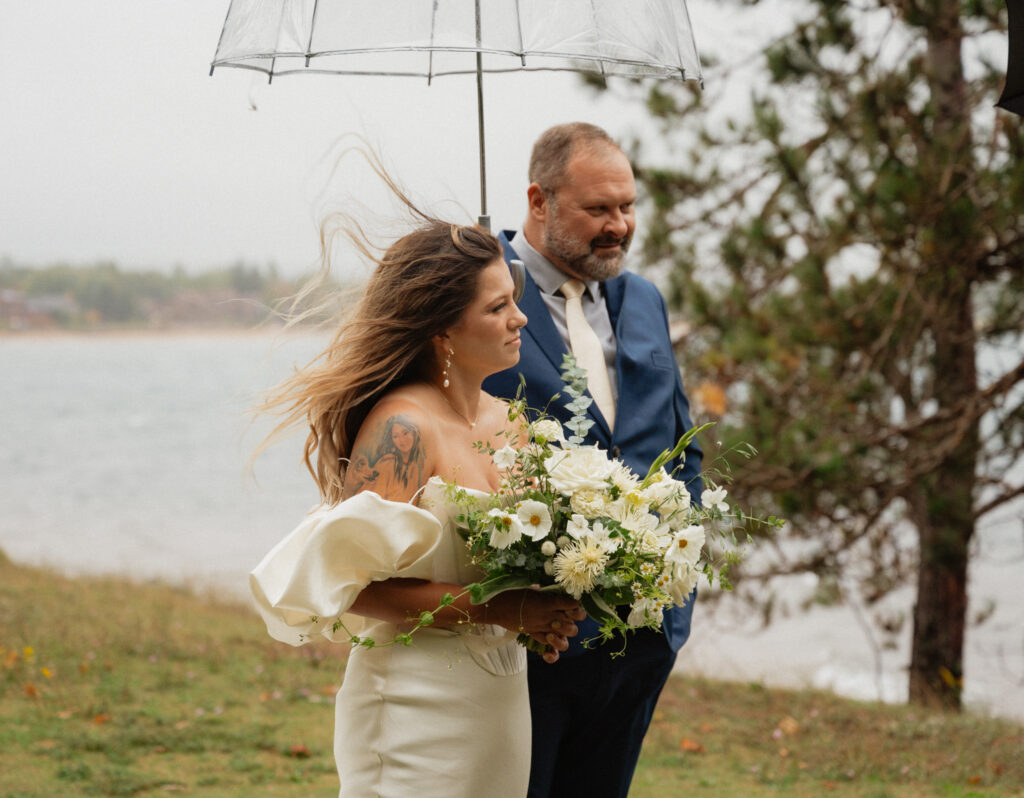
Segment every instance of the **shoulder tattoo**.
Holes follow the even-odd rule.
[[[395,414],[373,425],[371,429],[361,431],[358,442],[351,455],[349,468],[346,475],[344,496],[348,497],[363,490],[372,490],[386,499],[406,502],[426,480],[426,456],[420,428],[407,414]]]

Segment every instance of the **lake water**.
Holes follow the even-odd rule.
[[[318,499],[313,482],[300,463],[301,439],[297,435],[263,454],[248,474],[248,458],[268,427],[266,421],[252,425],[244,413],[259,392],[314,355],[324,341],[321,337],[225,334],[25,337],[0,339],[0,546],[15,562],[50,566],[70,574],[111,573],[188,585],[236,600],[247,597],[246,575],[269,548],[288,532]],[[714,613],[697,603],[693,636],[680,655],[679,670],[776,685],[830,689],[855,698],[905,700],[910,629],[890,649],[873,646],[853,610],[831,609],[791,615],[762,630],[736,606],[727,603]],[[970,574],[971,616],[995,603],[988,621],[970,630],[966,654],[966,702],[977,710],[1024,720],[1024,612],[1018,589],[1024,552],[1020,505],[988,520],[978,534]],[[893,598],[893,606],[909,611],[914,597],[908,588]],[[795,596],[802,588],[797,579],[788,589]]]

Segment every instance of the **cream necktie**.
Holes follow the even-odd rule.
[[[577,279],[571,278],[561,285],[558,291],[566,297],[566,321],[571,349],[578,365],[588,373],[588,389],[610,428],[614,428],[615,412],[615,405],[603,349],[599,338],[586,319],[582,308],[581,297],[585,289],[584,283]]]

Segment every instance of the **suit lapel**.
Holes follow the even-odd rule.
[[[558,331],[542,298],[538,287],[527,269],[524,293],[518,304],[528,319],[525,331],[554,366],[557,372],[562,373],[562,357],[568,350]],[[613,330],[617,327],[618,314],[622,304],[625,279],[621,276],[605,283],[605,295]],[[611,431],[606,420],[595,403],[591,403],[588,413],[595,423],[596,436],[607,446],[611,436]],[[507,261],[518,258],[510,243],[511,235],[503,230],[499,237]],[[621,378],[616,367],[616,378],[621,390]]]

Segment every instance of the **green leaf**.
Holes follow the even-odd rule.
[[[528,588],[532,583],[528,577],[508,575],[477,583],[472,584],[467,587],[471,603],[475,605],[485,603],[495,596],[508,590]]]
[[[610,621],[616,623],[619,619],[613,607],[609,606],[597,593],[585,593],[581,599],[581,604],[590,617],[602,624]]]

